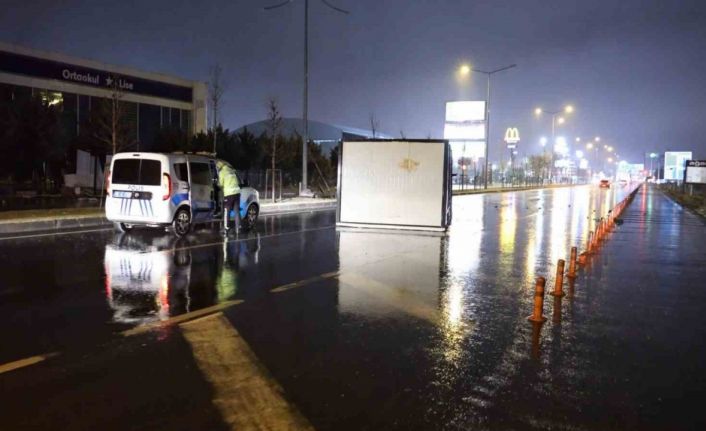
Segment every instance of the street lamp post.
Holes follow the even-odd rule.
[[[490,139],[490,102],[491,80],[491,76],[496,73],[516,67],[516,64],[512,64],[492,71],[485,71],[477,69],[471,69],[475,72],[485,74],[487,77],[486,112],[486,120],[485,124],[486,134],[485,158],[484,179],[484,189],[487,189],[488,183],[488,163]]]
[[[309,76],[308,72],[309,58],[309,38],[308,34],[309,12],[309,0],[304,0],[304,74],[303,97],[303,114],[304,130],[302,154],[302,192],[307,193],[308,187],[308,142],[309,138],[308,127],[308,86]],[[286,6],[293,0],[286,0],[282,2],[271,6],[264,7],[264,10],[271,10]],[[347,11],[332,5],[326,0],[320,0],[329,8],[343,14],[350,14]]]
[[[654,178],[656,179],[656,175],[654,172],[654,167],[653,162],[656,157],[658,157],[658,154],[653,152],[649,154],[650,160],[650,175]]]

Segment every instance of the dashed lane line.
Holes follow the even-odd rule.
[[[339,277],[339,272],[330,272],[326,273],[306,279],[283,285],[276,288],[270,290],[270,293],[278,293],[290,290],[298,287],[302,287],[318,281],[327,279]]]
[[[218,313],[179,325],[184,337],[190,345],[197,365],[206,379],[211,384],[214,393],[213,404],[219,411],[224,422],[233,430],[315,430],[294,405],[286,400],[284,390],[259,360],[245,341],[222,313]]]
[[[161,328],[176,324],[182,323],[222,311],[224,309],[243,303],[243,300],[232,300],[230,301],[225,301],[215,305],[190,312],[172,317],[165,320],[140,325],[120,333],[122,335],[127,337],[144,333],[152,330]]]
[[[53,352],[51,353],[37,355],[30,357],[7,363],[0,365],[0,374],[6,373],[12,371],[29,366],[45,361],[45,360],[59,355],[59,352]]]

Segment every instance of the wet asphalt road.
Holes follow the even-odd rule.
[[[107,230],[0,240],[0,326],[0,365],[38,355],[57,354],[41,363],[0,374],[0,404],[6,429],[235,429],[223,414],[218,383],[206,370],[187,331],[175,324],[126,336],[125,332],[222,304],[219,309],[284,392],[285,399],[318,429],[702,429],[706,422],[701,402],[706,399],[706,345],[704,274],[706,229],[704,222],[650,187],[643,187],[604,246],[577,279],[574,292],[555,305],[548,295],[544,313],[551,319],[542,327],[538,346],[533,349],[530,315],[534,277],[544,275],[551,286],[557,258],[567,258],[571,245],[582,249],[595,220],[629,192],[628,187],[606,190],[585,187],[454,197],[454,222],[448,236],[335,230],[335,213],[326,211],[263,217],[255,232],[228,240],[203,229],[182,240],[151,231],[119,235]]]

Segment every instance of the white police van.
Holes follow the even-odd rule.
[[[170,227],[177,236],[187,235],[194,224],[222,221],[222,196],[218,186],[218,176],[215,158],[206,155],[175,153],[160,153],[136,152],[115,154],[112,159],[109,171],[106,176],[106,203],[105,208],[106,218],[114,223],[119,231],[128,231],[137,226],[162,227]],[[259,212],[259,193],[238,178],[241,186],[240,205],[240,213],[243,227],[247,229],[255,225]]]

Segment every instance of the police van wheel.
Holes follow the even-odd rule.
[[[191,228],[191,216],[189,211],[185,209],[180,209],[176,214],[173,223],[173,229],[175,234],[180,237],[184,236],[188,234]]]
[[[119,223],[117,221],[114,225],[116,231],[124,233],[131,231],[133,229],[133,225],[124,223]]]

